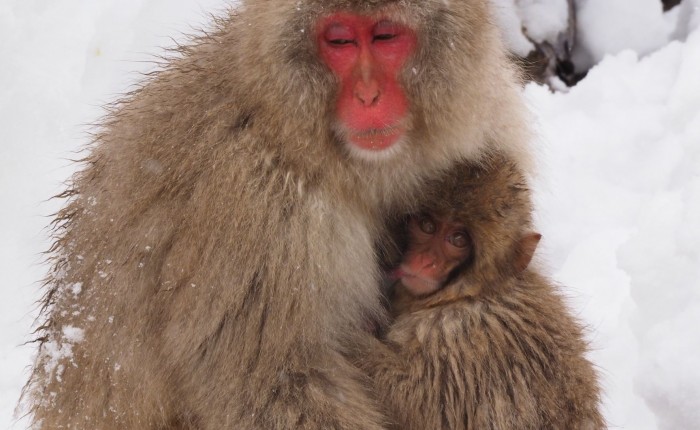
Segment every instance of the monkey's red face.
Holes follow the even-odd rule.
[[[398,274],[403,284],[412,295],[423,295],[437,291],[447,279],[452,270],[467,260],[473,251],[472,242],[464,227],[460,224],[423,215],[410,218],[409,224],[409,247]]]
[[[407,98],[399,82],[398,76],[405,62],[414,51],[416,44],[415,32],[411,29],[387,19],[379,19],[346,13],[337,13],[322,19],[317,28],[317,35],[320,57],[339,79],[340,85],[336,107],[337,125],[349,144],[361,150],[376,152],[384,151],[397,143],[406,132],[409,107]]]

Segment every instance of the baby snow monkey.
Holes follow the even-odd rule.
[[[541,236],[532,230],[532,205],[525,178],[515,165],[497,155],[477,165],[466,165],[429,187],[431,192],[423,211],[408,218],[407,250],[395,274],[397,279],[391,302],[395,321],[388,327],[384,339],[361,345],[357,362],[369,374],[379,398],[399,429],[453,429],[534,430],[602,429],[606,427],[599,411],[600,393],[596,373],[585,355],[587,348],[580,325],[571,315],[551,282],[529,266]]]

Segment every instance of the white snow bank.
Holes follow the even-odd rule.
[[[541,227],[548,257],[556,279],[564,284],[581,316],[590,326],[594,350],[591,356],[604,374],[607,417],[612,427],[638,430],[700,428],[700,372],[696,359],[700,351],[700,208],[700,31],[694,30],[685,43],[675,42],[641,60],[635,52],[625,51],[593,68],[587,77],[567,94],[552,94],[542,87],[528,86],[526,93],[540,117],[544,144],[544,173],[538,191]]]
[[[579,70],[585,70],[602,60],[606,54],[616,54],[626,49],[631,49],[641,55],[646,55],[662,47],[672,39],[684,39],[688,32],[690,18],[697,10],[700,0],[683,0],[683,4],[664,15],[661,0],[576,0],[577,8],[577,43],[574,55],[574,61]]]

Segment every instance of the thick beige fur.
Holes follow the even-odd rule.
[[[384,342],[371,338],[360,351],[355,361],[366,370],[397,429],[412,430],[436,429],[551,430],[598,430],[606,427],[599,411],[600,391],[594,367],[585,357],[587,347],[580,324],[574,320],[551,282],[530,268],[520,273],[514,266],[523,237],[531,232],[531,202],[525,179],[515,165],[496,156],[492,162],[477,166],[464,166],[445,180],[434,184],[435,195],[426,200],[424,210],[428,213],[465,225],[474,245],[474,257],[458,276],[443,289],[426,297],[414,298],[398,285],[392,304],[397,319],[389,326]]]
[[[347,360],[348,339],[362,335],[367,319],[383,319],[375,244],[386,216],[411,210],[422,198],[423,183],[463,159],[477,160],[497,147],[523,166],[529,166],[525,120],[515,81],[488,16],[487,1],[379,0],[243,0],[238,8],[215,22],[212,29],[182,48],[162,69],[115,105],[99,127],[89,156],[63,196],[68,202],[55,219],[55,243],[50,254],[54,266],[47,279],[39,351],[22,401],[36,428],[105,430],[144,429],[381,429],[387,422],[359,369]],[[315,25],[324,14],[348,11],[398,20],[416,29],[419,46],[399,78],[411,104],[409,131],[393,155],[371,159],[356,157],[333,131],[336,79],[316,56]]]

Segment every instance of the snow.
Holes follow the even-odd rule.
[[[506,44],[512,52],[522,57],[527,57],[528,53],[534,49],[534,42],[540,43],[547,41],[554,46],[557,41],[559,34],[565,31],[568,25],[568,0],[490,0],[495,7],[495,19],[502,31],[502,35]],[[523,33],[522,28],[526,29],[527,37]]]
[[[528,30],[528,34],[534,41],[540,43],[548,40],[553,45],[556,41],[559,33],[565,30],[568,25],[568,4],[566,0],[521,0],[518,2],[520,9],[520,14],[524,27]]]
[[[556,279],[566,287],[581,318],[589,324],[594,350],[591,356],[603,373],[606,392],[606,414],[611,426],[633,429],[687,429],[700,427],[700,374],[694,358],[700,350],[700,306],[700,79],[700,30],[689,34],[686,43],[674,42],[643,58],[630,49],[602,60],[581,83],[565,94],[552,94],[543,87],[529,86],[526,93],[541,122],[543,170],[537,190],[546,259]]]
[[[70,326],[65,326],[62,328],[63,340],[72,344],[81,342],[84,337],[84,330],[76,327]]]
[[[522,20],[518,14],[518,10],[515,5],[515,0],[490,0],[494,6],[494,17],[499,26],[502,31],[502,35],[504,42],[510,51],[522,57],[526,57],[534,48],[534,44],[528,40],[521,30],[522,26]]]
[[[604,410],[611,427],[635,430],[700,428],[700,335],[700,181],[700,0],[687,0],[672,12],[662,15],[658,0],[579,0],[580,55],[596,65],[583,81],[566,93],[552,93],[546,88],[529,84],[524,93],[539,118],[537,149],[541,167],[536,187],[538,225],[544,236],[539,256],[567,296],[575,314],[587,324],[592,347],[590,356],[600,370],[605,390]],[[134,71],[148,71],[153,65],[143,62],[161,46],[173,46],[169,36],[182,41],[182,33],[207,21],[206,12],[223,9],[226,0],[5,0],[0,6],[0,125],[0,268],[6,287],[0,310],[0,429],[24,428],[23,422],[14,423],[13,409],[28,374],[34,345],[21,345],[30,339],[41,282],[47,270],[40,253],[48,248],[46,225],[59,203],[48,198],[58,192],[74,167],[70,161],[87,141],[85,125],[101,114],[99,107],[138,79]],[[559,24],[554,14],[528,28],[539,31]],[[502,7],[520,22],[536,15]],[[80,342],[82,332],[66,327],[70,342]],[[71,354],[69,342],[54,346],[56,354]],[[80,295],[82,285],[67,286],[71,294]],[[519,7],[539,2],[522,0]]]
[[[627,49],[632,49],[643,55],[653,52],[668,43],[668,41],[677,37],[674,32],[679,20],[686,21],[692,14],[692,10],[700,5],[700,0],[684,0],[685,6],[674,9],[671,13],[663,14],[660,0],[575,0],[577,4],[578,42],[573,61],[582,66],[582,71],[599,62],[607,54],[615,54]]]

